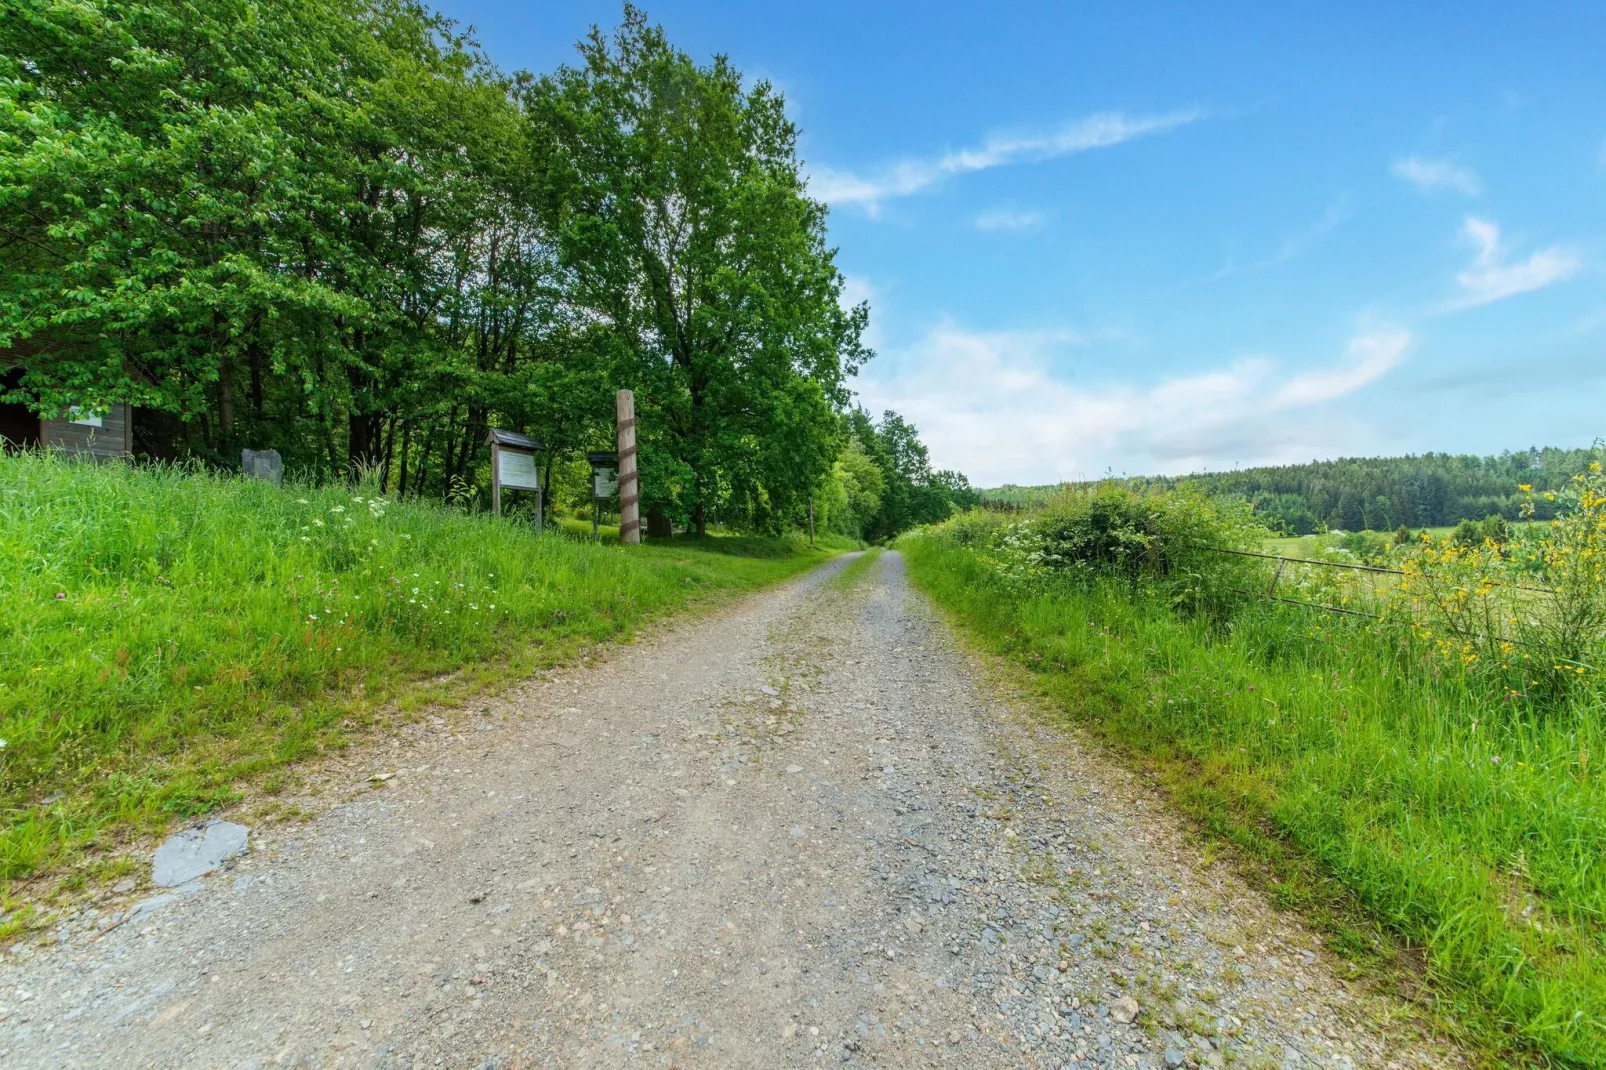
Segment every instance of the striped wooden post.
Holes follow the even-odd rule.
[[[621,513],[620,534],[621,543],[638,545],[641,538],[639,505],[640,499],[633,392],[622,388],[617,394],[616,404],[618,455],[618,481]]]

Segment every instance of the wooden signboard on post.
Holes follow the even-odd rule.
[[[534,456],[545,449],[543,442],[515,432],[492,428],[488,431],[487,442],[491,451],[492,503],[493,512],[500,516],[502,488],[534,491],[536,497],[536,533],[541,534],[543,524],[540,477]]]
[[[637,464],[635,420],[632,391],[623,389],[618,391],[616,401],[618,448],[618,480],[621,513],[620,538],[624,544],[640,544],[640,492]]]
[[[611,499],[618,491],[618,454],[614,451],[587,451],[587,459],[592,468],[593,488],[593,538],[599,538],[600,518],[602,503]]]

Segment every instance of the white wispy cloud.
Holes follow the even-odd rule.
[[[1412,155],[1396,160],[1390,168],[1394,175],[1424,191],[1451,190],[1469,197],[1478,197],[1483,191],[1483,184],[1479,175],[1471,169],[1443,159],[1428,159]]]
[[[1097,113],[1048,133],[992,135],[978,147],[953,151],[931,159],[905,159],[866,176],[824,167],[812,168],[809,183],[812,195],[833,205],[857,204],[874,213],[885,200],[912,195],[950,177],[1020,163],[1037,162],[1109,146],[1184,126],[1204,117],[1200,110],[1188,110],[1148,116],[1130,116],[1117,112]]]
[[[1476,251],[1473,263],[1456,276],[1462,294],[1443,305],[1439,311],[1456,311],[1491,303],[1524,293],[1536,291],[1571,278],[1581,269],[1582,263],[1576,254],[1561,246],[1553,246],[1537,251],[1524,260],[1509,263],[1501,241],[1500,229],[1494,222],[1469,216],[1463,225],[1462,236]]]
[[[1234,276],[1265,270],[1293,260],[1321,241],[1326,236],[1348,219],[1349,215],[1346,203],[1342,199],[1330,205],[1321,217],[1302,230],[1286,238],[1271,255],[1243,264],[1231,260],[1205,281],[1215,281]]]
[[[1382,327],[1365,331],[1351,338],[1343,360],[1334,365],[1305,372],[1286,380],[1271,398],[1270,408],[1275,410],[1314,405],[1339,398],[1356,391],[1387,374],[1402,361],[1411,341],[1411,332],[1399,327]]]
[[[1219,368],[1171,377],[1154,384],[1077,385],[1059,370],[1066,347],[1090,345],[1087,337],[1069,332],[974,332],[945,321],[909,348],[888,355],[888,365],[868,368],[860,395],[873,412],[891,407],[912,420],[931,447],[934,464],[962,469],[981,485],[1094,477],[1108,468],[1128,472],[1183,472],[1245,464],[1301,460],[1364,448],[1368,431],[1324,407],[1379,380],[1403,361],[1413,340],[1410,331],[1393,325],[1363,324],[1336,362],[1292,372],[1265,356],[1246,358]]]
[[[1046,214],[1036,211],[1019,211],[1007,208],[996,208],[982,212],[973,221],[977,229],[988,232],[1029,232],[1039,229],[1046,220]]]

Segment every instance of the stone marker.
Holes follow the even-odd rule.
[[[242,449],[242,472],[246,477],[260,479],[271,483],[276,486],[282,486],[283,470],[282,459],[277,451],[272,449],[260,450]]]
[[[186,883],[218,868],[224,862],[247,850],[249,831],[246,826],[230,822],[215,820],[201,828],[189,829],[170,837],[156,852],[153,859],[153,884],[159,887],[170,887]]]

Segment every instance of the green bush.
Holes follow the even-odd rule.
[[[1512,529],[1510,524],[1503,516],[1491,515],[1480,521],[1464,519],[1456,526],[1451,535],[1451,539],[1460,546],[1468,548],[1482,546],[1487,540],[1501,546],[1507,543],[1512,539]]]
[[[1339,547],[1360,561],[1379,564],[1385,560],[1398,535],[1393,537],[1366,531],[1347,532],[1339,541]]]
[[[1241,502],[1216,500],[1187,490],[1142,494],[1112,482],[1088,488],[1066,487],[1038,511],[1021,518],[980,511],[964,514],[934,529],[936,536],[957,545],[982,550],[1003,574],[1028,587],[1044,576],[1059,576],[1079,582],[1113,579],[1150,590],[1184,612],[1222,618],[1265,587],[1265,562],[1244,553],[1259,550],[1269,533]]]

